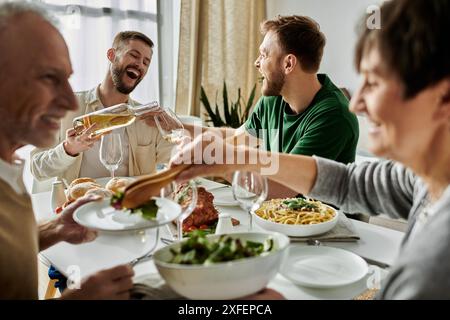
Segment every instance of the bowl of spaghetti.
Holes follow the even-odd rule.
[[[325,233],[335,227],[338,221],[338,211],[331,207],[317,200],[300,198],[290,198],[286,199],[274,199],[263,202],[261,206],[253,212],[256,224],[267,230],[279,232],[289,236],[302,237],[306,237]]]

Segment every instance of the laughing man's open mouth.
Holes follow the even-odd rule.
[[[126,75],[127,73],[128,77],[134,80],[138,79],[140,76],[140,72],[133,68],[127,68],[126,71]]]

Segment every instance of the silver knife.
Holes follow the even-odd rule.
[[[365,257],[363,256],[359,256],[363,259],[370,265],[374,265],[379,267],[383,269],[390,268],[390,265],[382,262]]]
[[[223,185],[221,186],[216,186],[209,188],[205,189],[209,192],[214,191],[221,189],[227,188],[231,188],[231,186],[227,185]]]

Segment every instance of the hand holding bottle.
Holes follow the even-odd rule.
[[[96,129],[96,124],[92,124],[92,125],[82,131],[78,131],[72,128],[66,131],[66,138],[63,144],[65,150],[68,155],[72,156],[76,156],[80,153],[85,151],[89,149],[93,146],[95,142],[99,140],[102,137],[99,135],[94,135],[95,127]]]

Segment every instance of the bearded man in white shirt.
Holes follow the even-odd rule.
[[[99,160],[99,138],[91,135],[93,128],[87,128],[81,132],[74,131],[72,123],[74,118],[95,111],[121,103],[129,103],[132,107],[140,104],[130,98],[130,94],[146,75],[152,59],[154,45],[151,39],[139,32],[133,31],[125,31],[117,34],[113,42],[112,48],[107,51],[107,57],[110,62],[108,70],[104,79],[100,85],[88,91],[76,93],[76,97],[80,108],[74,112],[69,112],[66,117],[61,120],[61,128],[58,135],[58,142],[54,147],[47,149],[36,149],[32,151],[31,160],[31,171],[36,180],[44,180],[55,177],[63,178],[70,182],[79,177],[89,177],[94,178],[110,176],[107,170]],[[154,126],[147,125],[145,121],[138,119],[131,125],[114,131],[121,135],[123,154],[122,161],[116,173],[117,176],[135,176],[152,173],[156,170],[157,164],[168,162],[173,145],[165,141]]]

